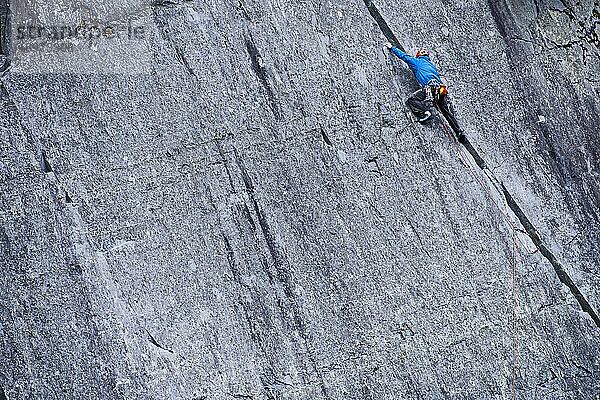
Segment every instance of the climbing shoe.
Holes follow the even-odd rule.
[[[429,111],[425,111],[422,117],[421,116],[418,120],[419,123],[425,123],[433,118],[433,116],[431,112]]]
[[[459,143],[463,143],[464,144],[466,140],[466,136],[461,132],[460,132],[457,134],[457,138]]]

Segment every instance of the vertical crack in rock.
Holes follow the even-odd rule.
[[[150,342],[155,346],[161,349],[173,354],[174,352],[171,350],[164,347],[158,343],[148,330],[146,330],[147,333],[149,337]]]
[[[464,142],[463,144],[466,150],[470,153],[478,167],[483,170],[487,169],[487,166],[484,160],[483,160],[467,138],[464,138]]]
[[[185,68],[189,75],[196,77],[196,76],[193,70],[187,60],[187,59],[180,48],[179,47],[174,45],[174,48],[176,52],[177,56],[177,57],[180,62]]]
[[[579,304],[582,310],[588,314],[596,325],[600,328],[600,318],[564,269],[558,260],[554,255],[544,244],[536,229],[518,205],[510,193],[502,183],[500,183],[502,192],[508,206],[517,217],[534,244],[540,249],[540,253],[549,261],[561,283],[568,287],[570,291]],[[508,39],[510,37],[509,32],[518,32],[515,21],[503,0],[487,0],[499,31],[504,38],[510,52],[509,57],[515,52],[513,45]],[[372,16],[378,24],[384,35],[391,42],[397,38],[395,36],[371,0],[363,0]],[[470,143],[471,142],[465,141],[464,145],[466,149],[471,155],[477,164],[482,170],[487,169],[486,163]],[[494,175],[489,171],[496,181],[500,182]]]
[[[223,240],[226,252],[227,252],[227,258],[229,266],[234,278],[237,282],[241,282],[240,278],[240,274],[239,270],[235,264],[234,253],[233,249],[229,240],[221,229],[221,233]]]
[[[7,400],[7,398],[5,394],[4,390],[2,386],[0,386],[0,400]]]
[[[240,11],[244,19],[245,19],[248,21],[252,21],[247,9],[246,9],[245,5],[242,0],[238,0],[238,2],[236,8],[239,12]]]
[[[168,34],[169,33],[169,29],[166,22],[162,19],[157,10],[157,6],[158,7],[164,6],[172,4],[177,4],[172,2],[153,3],[154,8],[153,13],[153,19],[159,31],[161,36],[165,42],[170,43],[174,50],[176,58],[190,76],[197,77],[180,47],[175,44]]]
[[[41,167],[44,173],[49,173],[53,171],[51,166],[48,160],[45,150],[42,150],[41,155]]]
[[[7,70],[10,64],[9,47],[10,25],[10,15],[9,0],[0,0],[0,68],[0,74]]]
[[[379,11],[375,5],[371,0],[363,0],[370,14],[376,22],[383,34],[390,43],[401,50],[405,52],[405,50],[399,42],[398,40],[387,23],[381,15]]]
[[[585,298],[557,259],[543,243],[538,233],[506,188],[502,184],[502,191],[508,205],[518,218],[533,242],[539,248],[541,253],[552,265],[560,281],[567,286],[580,305],[583,311],[589,314],[596,325],[600,328],[600,319],[589,303]],[[522,57],[528,58],[530,52],[526,46],[517,44],[508,39],[512,36],[522,36],[512,14],[504,0],[488,0],[488,4],[497,27],[504,39],[510,64],[516,69],[523,69],[520,67],[526,63],[522,62]],[[538,130],[545,141],[547,151],[554,164],[559,177],[564,185],[566,179],[568,166],[563,164],[566,158],[558,155],[554,145],[551,141],[551,134],[545,125],[541,126],[528,123],[532,130]],[[524,99],[526,103],[537,104],[537,109],[548,108],[541,102],[544,97],[537,85],[527,85],[529,95]],[[522,81],[520,85],[525,87],[525,83],[535,82],[535,77],[530,72],[525,75],[518,75]]]
[[[249,333],[250,338],[258,347],[266,359],[270,360],[270,352],[267,348],[264,333],[268,330],[264,323],[264,318],[256,318],[257,310],[264,308],[263,304],[258,304],[256,299],[260,298],[258,294],[254,295],[252,294],[248,297],[252,300],[244,300],[243,295],[238,301],[242,310],[244,319],[248,325]],[[227,260],[234,280],[238,285],[252,292],[256,292],[256,289],[244,283],[241,278],[240,269],[235,259],[235,254],[231,242],[222,227],[223,225],[210,189],[207,185],[206,189],[209,201],[213,208],[217,217],[220,233],[222,237],[226,253]],[[270,392],[271,385],[269,381],[277,382],[276,374],[271,366],[268,364],[264,366],[264,375],[260,376],[267,399],[274,399]],[[273,283],[273,278],[269,270],[267,262],[263,255],[261,259],[261,263],[271,284]],[[224,165],[228,165],[220,146],[219,146]],[[306,339],[303,332],[299,330],[301,336],[306,342]],[[280,300],[278,302],[285,318],[284,310],[281,307]],[[314,360],[309,355],[309,359],[314,365]],[[293,312],[297,312],[296,307]],[[248,214],[250,213],[246,206]]]
[[[242,212],[243,214],[246,218],[247,219],[252,230],[254,233],[256,230],[256,225],[252,217],[249,209],[246,203],[244,203],[242,208]]]
[[[320,131],[322,138],[327,145],[332,146],[332,143],[323,128],[321,128]]]
[[[578,302],[583,311],[590,315],[595,324],[600,328],[600,318],[594,310],[552,252],[545,246],[535,228],[502,183],[503,193],[507,203],[511,209],[518,218],[527,233],[533,242],[539,249],[541,253],[552,265],[559,279],[564,285],[568,287],[570,291]]]
[[[559,136],[549,128],[552,123],[557,129],[564,130],[566,121],[551,114],[548,122],[541,124],[533,118],[544,110],[562,107],[562,104],[553,103],[553,97],[546,87],[557,84],[543,72],[545,68],[536,61],[535,46],[541,46],[543,39],[534,37],[530,40],[526,39],[526,35],[518,25],[513,14],[505,0],[487,0],[488,6],[497,28],[503,39],[508,62],[512,69],[521,73],[514,75],[514,88],[527,88],[527,90],[517,90],[522,102],[528,106],[530,118],[524,118],[524,123],[532,132],[536,132],[536,145],[547,154],[548,162],[561,186],[570,186],[570,190],[563,191],[566,197],[573,202],[577,202],[591,214],[597,214],[598,196],[591,201],[585,196],[571,197],[573,186],[577,186],[578,192],[594,191],[576,173],[573,177],[574,164],[572,160],[558,141]],[[592,103],[583,102],[573,89],[570,99],[583,105],[572,110],[576,113],[573,118],[576,122],[592,118],[596,123],[591,126],[596,126],[600,121]],[[596,135],[595,131],[587,129],[587,123],[579,126],[581,130],[586,131],[592,138]],[[518,42],[511,39],[516,37],[521,38]],[[564,85],[572,85],[565,81]]]
[[[235,254],[229,238],[225,233],[223,229],[223,223],[219,215],[218,209],[211,192],[210,188],[207,185],[206,190],[209,201],[212,206],[218,221],[219,231],[222,237],[228,263],[234,281],[240,286],[250,289],[249,287],[242,282],[240,270],[235,260]],[[257,321],[251,317],[252,308],[250,304],[241,297],[240,297],[238,301],[241,306],[246,321],[248,325],[250,338],[256,343],[265,356],[268,356],[268,352],[265,348],[260,334],[261,330],[257,326]]]
[[[260,208],[256,199],[254,186],[248,173],[242,161],[236,151],[234,151],[236,162],[240,170],[245,188],[253,207],[258,220],[259,226],[265,240],[268,251],[272,258],[280,281],[283,285],[284,293],[290,300],[294,299],[295,295],[292,288],[291,277],[284,265],[284,261],[277,247],[267,220],[264,214]],[[295,321],[299,327],[303,327],[303,322],[299,320]],[[299,317],[295,315],[295,320]]]
[[[284,293],[290,303],[291,312],[293,323],[293,328],[297,331],[303,342],[307,350],[307,357],[319,379],[319,385],[321,393],[326,400],[330,398],[325,387],[322,374],[318,368],[312,352],[309,347],[309,339],[305,323],[302,318],[297,299],[293,289],[294,284],[289,269],[289,265],[277,247],[270,226],[255,197],[255,188],[246,168],[236,149],[234,147],[234,154],[236,163],[240,171],[246,191],[258,220],[259,227],[265,240],[266,245],[274,264],[277,278],[282,285]],[[285,311],[280,303],[280,307],[285,316]]]
[[[270,84],[267,79],[267,72],[262,63],[262,58],[255,44],[251,35],[244,38],[247,51],[250,57],[252,70],[256,75],[264,88],[266,92],[270,107],[274,115],[277,120],[281,119],[281,115],[277,101]]]

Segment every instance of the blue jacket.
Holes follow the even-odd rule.
[[[424,87],[433,79],[437,79],[441,83],[443,83],[436,68],[428,56],[422,56],[418,58],[410,56],[394,46],[390,49],[411,68],[420,84]]]

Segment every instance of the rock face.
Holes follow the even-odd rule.
[[[2,5],[0,206],[0,399],[513,399],[513,231],[516,239],[516,324],[515,397],[521,399],[598,399],[600,391],[600,81],[600,5],[589,0],[386,1],[238,0],[140,2],[99,0],[46,2],[39,0]],[[382,47],[386,33],[411,53],[425,46],[448,84],[456,113],[471,147],[458,146],[489,195],[479,186],[439,121],[422,127],[409,118],[403,101],[418,84],[406,66]],[[105,37],[56,37],[19,27],[58,27],[107,20],[121,34],[119,47]]]

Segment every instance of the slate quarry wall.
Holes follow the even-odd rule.
[[[600,100],[600,3],[589,0],[465,0],[371,1],[267,0],[167,0],[151,3],[103,0],[3,2],[0,6],[1,37],[0,146],[0,399],[508,399],[513,397],[513,230],[467,169],[438,121],[422,127],[409,117],[404,102],[417,83],[408,69],[381,46],[391,32],[408,52],[427,47],[450,89],[454,109],[472,148],[464,154],[500,208],[516,226],[516,346],[515,397],[521,399],[599,399],[600,387]],[[75,25],[100,19],[120,29],[123,46],[85,36],[48,39],[48,33],[18,26],[64,27],[66,20]],[[477,167],[473,153],[486,164]]]

